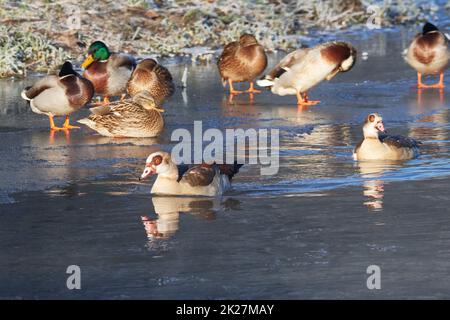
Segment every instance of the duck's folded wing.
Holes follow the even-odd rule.
[[[272,70],[268,73],[267,78],[271,79],[275,79],[278,78],[285,72],[294,65],[301,62],[309,51],[311,49],[305,48],[301,48],[303,49],[298,49],[286,55]]]
[[[207,186],[211,184],[216,174],[217,170],[217,166],[204,164],[197,166],[193,167],[186,171],[180,180],[186,182],[193,187],[200,186]]]
[[[94,107],[89,109],[90,112],[94,115],[105,115],[111,113],[111,106],[107,105],[101,105],[103,106]]]
[[[43,78],[38,81],[32,86],[24,90],[23,94],[26,98],[31,100],[40,94],[47,89],[59,86],[58,82],[59,78],[57,76],[51,75],[52,76],[47,76]]]
[[[114,53],[113,66],[115,68],[120,68],[124,67],[130,70],[133,70],[136,66],[136,61],[133,57],[129,55],[116,53],[115,55]]]
[[[399,148],[419,148],[420,142],[411,138],[406,137],[398,135],[397,136],[387,135],[380,135],[379,138],[382,143]]]
[[[229,43],[224,47],[223,51],[218,60],[218,64],[227,60],[232,57],[233,57],[236,51],[239,47],[239,42],[235,42],[237,41]]]

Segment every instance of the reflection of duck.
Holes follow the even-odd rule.
[[[231,187],[231,179],[237,173],[242,165],[236,163],[232,165],[223,164],[219,165],[213,164],[202,164],[190,168],[185,165],[177,166],[173,161],[169,153],[161,151],[150,154],[146,161],[146,166],[140,178],[143,179],[150,175],[157,174],[157,178],[151,190],[152,194],[181,195],[216,196],[221,195]]]
[[[416,36],[409,47],[407,53],[406,60],[413,68],[417,70],[417,88],[444,88],[444,71],[447,66],[450,59],[449,41],[444,33],[440,32],[436,26],[428,22],[424,26],[422,32],[417,35]],[[438,83],[434,85],[426,85],[422,83],[422,74],[437,74],[440,73],[440,79]]]
[[[363,126],[364,138],[355,148],[353,156],[355,160],[405,160],[413,158],[417,156],[419,152],[419,144],[416,140],[401,136],[394,136],[386,135],[382,118],[379,114],[373,113],[368,115]]]
[[[223,206],[226,202],[222,203],[221,200],[216,198],[212,199],[199,198],[181,197],[162,197],[154,196],[152,200],[157,219],[151,219],[147,216],[142,216],[141,218],[148,237],[151,238],[161,238],[165,239],[171,237],[179,229],[179,217],[180,213],[187,213],[195,215],[208,220],[213,219],[216,212],[222,210]]]
[[[321,101],[308,101],[307,91],[325,79],[329,80],[334,77],[337,73],[349,71],[353,66],[356,60],[356,51],[350,44],[343,42],[328,42],[317,46],[313,48],[298,49],[284,57],[263,79],[256,81],[258,85],[264,87],[271,87],[272,93],[280,95],[297,95],[297,105],[315,105]]]

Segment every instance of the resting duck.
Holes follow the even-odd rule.
[[[373,113],[368,115],[363,126],[364,138],[355,148],[353,156],[354,160],[409,160],[419,155],[419,142],[413,139],[401,136],[394,136],[386,135],[382,118],[378,113]]]
[[[93,83],[96,93],[104,96],[104,104],[109,103],[109,96],[117,96],[121,95],[123,100],[125,96],[127,83],[136,65],[135,59],[130,55],[115,53],[111,53],[105,44],[100,41],[95,41],[90,46],[88,50],[88,56],[81,65],[84,70],[83,76]]]
[[[197,165],[190,168],[186,165],[177,166],[172,160],[170,154],[162,151],[158,151],[149,155],[147,159],[145,168],[140,178],[143,179],[150,175],[158,174],[157,178],[151,190],[151,194],[178,195],[215,196],[221,195],[231,187],[231,179],[237,173],[242,165],[240,164],[229,165],[225,164],[220,165],[212,164],[213,165],[205,164]]]
[[[94,87],[90,81],[82,77],[76,72],[75,72],[71,63],[67,61],[63,65],[58,75],[51,75],[43,78],[36,82],[33,86],[25,88],[21,94],[22,98],[28,101],[33,112],[40,114],[44,114],[48,116],[50,121],[50,129],[56,131],[74,129],[79,127],[70,125],[69,115],[78,110],[85,105],[90,102],[94,94]],[[56,127],[54,123],[54,116],[67,116],[63,127]]]
[[[250,88],[245,92],[252,93],[259,93],[259,90],[254,89],[253,81],[263,72],[267,65],[267,57],[265,52],[263,46],[259,44],[254,36],[249,34],[245,34],[240,37],[239,41],[232,42],[226,45],[217,63],[221,78],[224,86],[228,80],[230,94],[238,94],[243,92],[233,89],[233,82],[242,82],[246,81],[250,83]]]
[[[156,137],[162,132],[164,125],[162,114],[163,110],[159,109],[151,95],[147,91],[142,91],[130,100],[118,101],[109,104],[89,109],[93,113],[87,118],[81,119],[78,122],[86,125],[100,134],[104,136],[115,137]]]
[[[157,104],[161,104],[166,98],[172,96],[175,89],[172,77],[169,71],[164,66],[160,65],[153,59],[143,59],[136,67],[127,83],[127,91],[129,95],[133,97],[139,92],[145,90],[151,94]]]
[[[297,105],[315,105],[321,101],[308,101],[307,91],[325,79],[329,80],[335,76],[338,72],[345,72],[350,70],[356,62],[356,51],[354,47],[347,43],[343,42],[329,42],[310,48],[298,49],[284,57],[263,79],[257,81],[257,84],[262,87],[271,87],[272,93],[280,95],[297,95]]]
[[[417,88],[444,88],[444,71],[448,64],[450,57],[449,44],[449,40],[444,33],[440,32],[436,26],[428,22],[424,25],[422,33],[417,34],[407,50],[406,60],[410,66],[417,70]],[[422,74],[440,74],[440,78],[438,83],[433,85],[426,85],[422,83]]]

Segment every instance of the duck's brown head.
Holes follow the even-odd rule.
[[[240,45],[245,46],[243,47],[248,46],[258,44],[258,42],[254,36],[250,34],[244,34],[240,37],[239,41]]]
[[[137,65],[137,69],[142,68],[150,71],[154,69],[154,68],[157,64],[157,61],[149,58],[150,59],[145,59],[138,63],[140,64]]]
[[[372,113],[367,116],[363,127],[364,137],[367,138],[378,138],[378,134],[380,133],[384,133],[385,131],[383,120],[381,116],[377,113]]]

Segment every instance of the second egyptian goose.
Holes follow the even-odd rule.
[[[238,164],[229,165],[225,164],[219,165],[214,164],[210,165],[206,164],[197,165],[190,168],[185,165],[176,165],[171,158],[170,153],[159,151],[149,155],[146,161],[146,165],[140,179],[143,179],[150,175],[158,175],[151,190],[151,194],[174,195],[217,196],[221,195],[231,187],[231,179],[239,170],[242,165]]]
[[[337,73],[349,71],[355,63],[356,59],[356,51],[353,46],[345,42],[333,42],[324,43],[312,48],[306,48],[295,50],[287,55],[262,79],[257,81],[257,84],[262,87],[270,87],[273,94],[282,95],[297,95],[297,105],[315,105],[321,101],[308,101],[307,91],[325,79],[329,80],[334,77]]]
[[[355,147],[353,155],[354,160],[409,160],[419,155],[419,142],[413,139],[401,136],[393,136],[385,134],[385,130],[382,117],[376,113],[368,114],[363,127],[364,139]]]

